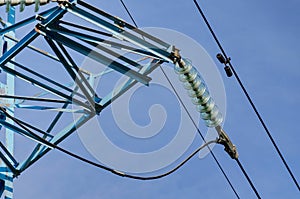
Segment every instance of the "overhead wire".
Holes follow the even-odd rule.
[[[180,96],[176,90],[173,84],[168,76],[162,67],[160,65],[160,68],[164,76],[168,82],[174,92],[180,103],[184,109],[192,123],[193,123],[193,125],[197,131],[204,143],[206,143],[206,141],[204,137],[196,123],[192,117],[190,113],[185,105],[182,100]],[[212,156],[218,167],[225,178],[230,187],[234,193],[235,196],[239,199],[240,197],[229,178],[222,167],[220,163],[217,159],[214,153],[210,147],[208,146],[207,148],[209,149],[210,153]],[[120,1],[130,18],[134,24],[137,29],[138,27],[138,26],[136,22],[123,0],[120,0]]]
[[[196,7],[204,21],[209,30],[218,46],[226,60],[227,60],[230,67],[238,83],[246,97],[251,106],[259,120],[270,140],[275,149],[283,163],[294,183],[300,192],[300,187],[293,173],[283,155],[275,141],[265,122],[260,113],[256,107],[253,101],[240,78],[238,74],[233,66],[230,61],[230,59],[227,55],[225,51],[215,33],[206,17],[199,4],[197,0],[193,0],[194,3]]]
[[[257,197],[257,198],[261,199],[261,197],[259,193],[253,183],[248,174],[241,163],[239,159],[237,159],[239,158],[235,159],[242,172],[246,178],[255,194]]]
[[[202,149],[212,143],[217,142],[215,140],[207,142],[205,140],[199,129],[194,121],[192,120],[202,138],[206,143],[197,149],[186,159],[180,163],[180,164],[170,171],[161,175],[148,177],[138,176],[127,174],[124,173],[105,166],[94,162],[84,158],[80,156],[62,148],[48,141],[44,140],[44,144],[54,148],[64,153],[82,161],[113,173],[120,176],[125,177],[142,180],[150,180],[159,178],[163,177],[172,173],[178,169],[185,164],[185,163]],[[228,62],[233,72],[249,101],[254,110],[267,133],[270,139],[273,144],[286,167],[299,190],[300,188],[295,177],[290,169],[274,140],[269,131],[264,121],[260,115],[253,102],[236,72],[230,62]],[[198,5],[197,7],[200,13],[202,13],[207,24],[214,37],[220,48],[225,58],[228,59],[227,55],[226,55],[224,50],[218,40],[205,17],[198,4],[196,0],[194,0],[195,4]],[[6,112],[4,108],[0,107],[1,111],[5,113],[7,117],[9,117],[21,127],[32,134],[39,137],[20,122]],[[231,183],[225,173],[221,166],[214,155],[212,154],[222,172],[233,190],[238,198],[239,198]],[[239,160],[237,160],[240,167],[251,185],[255,189],[254,185],[252,184],[250,179]],[[120,0],[124,7],[128,13],[131,19],[136,26],[137,27],[136,23],[126,6],[122,0]],[[164,70],[161,67],[161,69],[171,85],[172,84]],[[189,115],[190,115],[187,110],[182,101],[181,102],[182,104]],[[180,95],[176,94],[178,98],[180,99]],[[257,194],[258,196],[258,192],[256,190]],[[211,149],[209,149],[212,153]]]
[[[138,26],[136,22],[130,12],[127,7],[123,1],[124,0],[120,0],[120,1],[122,4],[127,13],[131,19],[134,24],[137,29],[138,27]]]
[[[197,1],[195,0],[193,0],[197,8],[204,20],[206,24],[211,32],[213,36],[220,48],[226,59],[227,60],[231,60],[226,56],[225,52],[217,38],[209,23],[200,7]],[[256,196],[256,197],[260,199],[261,197],[258,191],[254,185],[254,184],[246,171],[238,158],[235,159],[238,165],[242,172],[249,184],[251,188],[254,192]]]
[[[52,149],[56,149],[72,157],[88,164],[107,171],[119,176],[138,180],[152,180],[161,178],[171,174],[178,170],[180,168],[193,157],[201,150],[211,144],[219,142],[218,141],[218,139],[209,141],[199,147],[190,154],[187,158],[180,162],[177,166],[170,170],[164,173],[158,175],[150,176],[145,176],[133,175],[122,172],[104,165],[94,162],[74,153],[71,152],[61,147],[42,138],[25,126],[23,122],[20,122],[20,120],[11,115],[2,107],[0,107],[0,111],[2,111],[5,115],[22,128],[29,133],[39,142],[43,145]],[[17,170],[15,171],[17,176],[19,174]]]

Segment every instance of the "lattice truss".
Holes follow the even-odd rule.
[[[76,1],[58,1],[57,6],[13,24],[1,20],[3,28],[0,30],[1,40],[3,48],[0,62],[1,72],[9,78],[16,78],[16,87],[14,92],[9,92],[9,87],[2,82],[0,86],[0,126],[35,141],[35,144],[28,155],[20,160],[15,157],[10,149],[0,142],[0,155],[6,169],[10,174],[0,174],[0,178],[11,181],[35,162],[92,118],[99,115],[101,111],[137,83],[148,85],[151,79],[148,75],[164,62],[175,63],[175,69],[184,85],[190,92],[191,96],[207,126],[216,128],[227,151],[233,158],[237,158],[237,152],[227,136],[220,126],[223,118],[210,95],[204,82],[195,69],[187,59],[181,58],[178,49],[171,45],[138,29],[124,21],[80,0]],[[97,78],[110,73],[115,73],[127,77],[115,89],[103,92],[97,90]],[[81,63],[88,58],[92,67],[82,68]],[[13,30],[17,34],[10,34]]]
[[[13,96],[5,93],[6,85],[2,84],[0,92],[1,102],[1,117],[0,122],[2,126],[37,142],[31,154],[22,161],[17,160],[2,146],[2,155],[9,169],[13,172],[14,176],[18,175],[49,151],[51,147],[44,141],[57,145],[91,118],[99,114],[102,110],[138,82],[143,84],[148,85],[151,79],[148,75],[163,62],[171,62],[175,59],[174,52],[174,47],[140,30],[118,18],[111,15],[82,1],[67,2],[63,1],[55,7],[11,25],[2,21],[4,27],[0,31],[3,41],[3,55],[0,60],[2,73],[14,76],[18,85]],[[108,73],[119,73],[128,77],[126,81],[122,82],[117,89],[100,95],[95,88],[95,81],[98,77]],[[80,64],[87,57],[99,67],[103,66],[103,70],[91,71],[81,68]],[[66,114],[77,114],[76,119],[71,121],[66,125],[65,121],[61,122]],[[13,110],[17,120],[14,124],[7,122],[7,116]],[[12,31],[16,31],[16,37],[8,35]],[[13,43],[12,48],[7,48],[7,42]]]

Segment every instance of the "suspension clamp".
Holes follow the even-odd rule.
[[[233,144],[226,133],[221,127],[222,126],[217,126],[216,129],[219,135],[219,137],[217,143],[221,144],[225,147],[224,150],[229,154],[232,159],[238,159],[238,155],[239,156],[235,145]]]

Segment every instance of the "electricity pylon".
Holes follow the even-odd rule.
[[[0,125],[7,130],[7,141],[5,145],[0,142],[1,149],[0,154],[2,161],[3,171],[0,175],[2,191],[5,190],[5,198],[12,198],[12,180],[19,175],[88,121],[94,117],[100,117],[100,112],[129,89],[138,83],[149,85],[151,81],[149,74],[158,67],[165,62],[173,63],[175,72],[179,74],[181,80],[189,93],[207,126],[216,129],[220,136],[219,142],[223,144],[227,152],[234,158],[238,156],[235,148],[221,127],[222,115],[209,93],[208,89],[200,75],[187,59],[182,58],[177,48],[133,26],[126,22],[103,11],[81,0],[58,1],[56,6],[33,16],[14,23],[14,5],[6,4],[9,9],[9,17],[7,22],[1,20],[3,27],[0,31],[3,52],[0,61],[0,67],[3,74],[7,75],[7,85],[1,86],[5,88],[1,95]],[[83,59],[87,57],[105,68],[101,73],[105,75],[107,71],[120,74],[127,77],[126,81],[121,83],[117,88],[103,95],[96,91],[93,79],[98,75],[92,71],[82,69],[78,66],[79,58]],[[27,157],[21,160],[17,160],[13,153],[13,134],[18,134],[34,141],[35,145]],[[62,121],[71,113],[78,115],[73,121]],[[14,84],[17,80],[23,87],[15,92]],[[14,3],[23,6],[24,0]],[[18,33],[20,38],[15,37],[14,32]],[[30,66],[23,64],[28,62]]]

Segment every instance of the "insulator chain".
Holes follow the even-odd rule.
[[[192,102],[197,106],[197,109],[200,113],[201,117],[205,122],[206,126],[211,127],[216,127],[220,125],[223,121],[223,117],[218,107],[211,96],[203,78],[200,75],[195,67],[193,67],[190,61],[186,59],[180,59],[180,61],[175,64],[175,71],[179,76],[180,81],[182,81],[184,86],[188,91],[189,96],[192,98]]]

